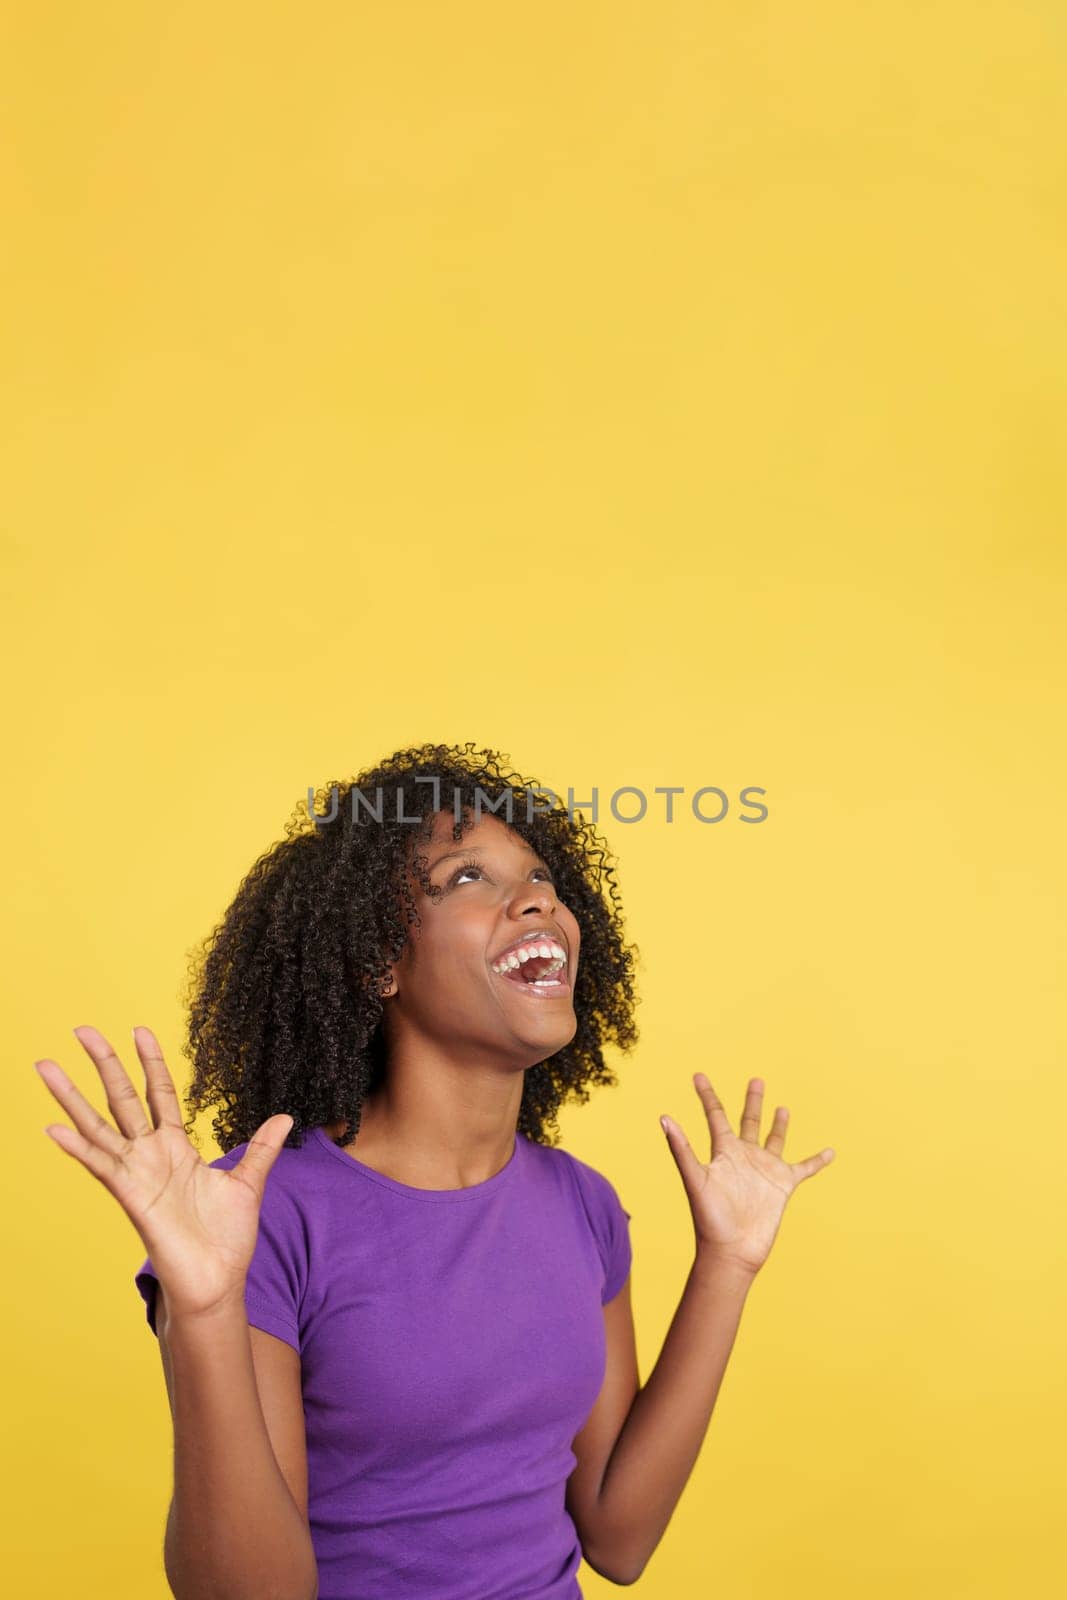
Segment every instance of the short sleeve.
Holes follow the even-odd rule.
[[[622,1205],[615,1188],[606,1177],[587,1164],[572,1157],[583,1202],[596,1239],[604,1274],[600,1302],[606,1305],[623,1287],[631,1269],[632,1251],[629,1230],[631,1215]]]
[[[249,1324],[275,1336],[301,1351],[300,1308],[307,1279],[307,1254],[305,1230],[299,1209],[287,1189],[279,1167],[285,1152],[281,1151],[267,1176],[259,1217],[257,1241],[245,1281],[245,1303]],[[135,1284],[145,1304],[146,1319],[153,1332],[157,1333],[155,1318],[158,1279],[150,1258],[146,1258],[135,1274]],[[238,1164],[247,1147],[246,1141],[209,1165],[227,1170]]]
[[[632,1261],[632,1251],[629,1233],[630,1213],[623,1208],[615,1190],[611,1187],[610,1200],[607,1209],[608,1228],[604,1287],[602,1293],[602,1303],[607,1303],[622,1289],[630,1272]]]

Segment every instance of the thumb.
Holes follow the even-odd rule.
[[[267,1177],[276,1158],[294,1124],[294,1118],[287,1114],[275,1114],[262,1123],[250,1139],[244,1155],[233,1171],[252,1187],[262,1201]]]

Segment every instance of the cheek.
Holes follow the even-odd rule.
[[[485,939],[474,938],[470,940],[453,939],[435,952],[434,969],[434,980],[454,987],[483,977],[487,968]]]

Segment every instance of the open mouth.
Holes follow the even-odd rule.
[[[492,966],[493,973],[502,981],[509,984],[532,998],[554,998],[570,994],[566,953],[554,940],[546,939],[542,944],[522,947],[521,952],[513,951]]]

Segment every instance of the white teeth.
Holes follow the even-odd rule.
[[[493,964],[493,970],[499,974],[515,969],[535,957],[555,960],[556,966],[547,970],[548,975],[559,971],[566,961],[565,951],[554,941],[547,940],[540,943],[529,942],[508,953]],[[545,980],[536,980],[539,984]]]

